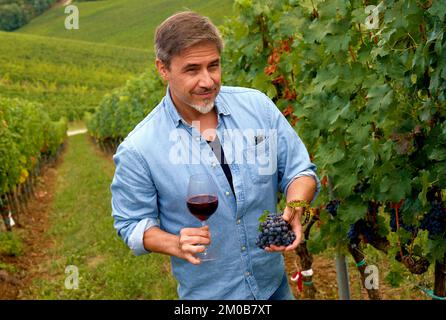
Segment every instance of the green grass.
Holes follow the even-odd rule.
[[[44,278],[35,279],[28,298],[47,299],[177,299],[176,282],[170,272],[170,262],[167,256],[153,254],[135,257],[128,248],[116,234],[111,216],[110,195],[109,188],[114,170],[113,162],[97,154],[95,148],[86,135],[77,135],[69,138],[69,146],[63,162],[59,168],[52,213],[50,217],[51,227],[48,236],[56,243],[46,254],[50,259],[41,268],[47,271]],[[65,268],[71,264],[79,268],[79,289],[71,290],[65,288],[65,278],[70,275],[65,273]]]
[[[15,265],[11,263],[5,261],[4,257],[18,257],[23,255],[24,249],[23,251],[24,243],[23,239],[27,234],[22,230],[18,229],[17,232],[10,232],[0,231],[0,271],[3,270],[9,273],[17,273],[20,269]]]
[[[152,50],[154,30],[158,24],[173,13],[189,9],[210,17],[217,26],[222,23],[225,15],[231,15],[233,0],[149,0],[108,0],[91,2],[73,3],[79,8],[79,30],[66,30],[64,24],[65,19],[69,15],[64,13],[64,7],[53,8],[35,19],[17,31],[21,33],[29,33],[60,38],[82,40],[98,43],[106,43],[116,45],[141,48]]]
[[[46,109],[54,120],[63,114],[71,119],[82,117],[84,111],[88,110],[93,111],[105,94],[114,88],[122,86],[133,75],[142,73],[152,61],[148,51],[132,48],[125,48],[114,46],[30,35],[0,32],[0,95],[8,97],[19,97],[43,103]]]
[[[23,245],[22,236],[24,235],[15,234],[17,233],[5,232],[0,232],[0,256],[3,255],[10,256],[14,256],[14,257],[22,255],[23,251]],[[2,265],[0,260],[0,270],[2,269]]]

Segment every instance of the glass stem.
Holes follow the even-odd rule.
[[[205,244],[205,249],[203,253],[202,251],[202,254],[205,258],[207,255],[207,247]],[[204,221],[201,221],[202,227],[206,226],[207,225],[206,220],[202,220]]]

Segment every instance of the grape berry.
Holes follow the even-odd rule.
[[[265,221],[260,223],[260,233],[257,238],[256,244],[259,248],[264,249],[270,245],[283,246],[288,246],[293,243],[296,237],[289,223],[283,219],[281,214],[269,213]]]

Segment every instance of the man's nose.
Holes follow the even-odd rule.
[[[208,70],[205,70],[201,73],[199,81],[199,86],[205,88],[212,88],[214,84],[214,82]]]

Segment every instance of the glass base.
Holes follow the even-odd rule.
[[[213,254],[206,251],[205,252],[199,253],[196,255],[202,262],[211,261],[217,260],[217,259]]]

